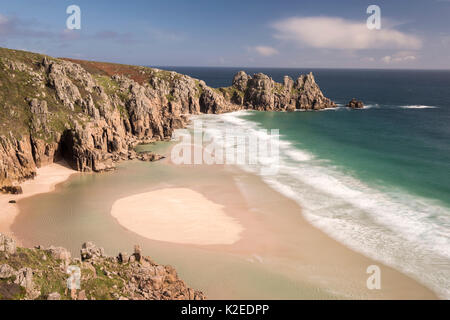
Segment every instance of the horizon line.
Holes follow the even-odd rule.
[[[206,66],[184,65],[167,65],[137,64],[121,62],[113,62],[106,59],[102,61],[96,60],[77,57],[59,57],[53,56],[49,54],[36,51],[32,51],[20,49],[13,48],[5,46],[0,46],[2,48],[9,50],[13,50],[32,53],[56,58],[61,59],[68,59],[88,61],[94,62],[111,63],[127,65],[148,67],[153,68],[221,68],[250,69],[315,69],[338,70],[354,70],[385,71],[450,71],[450,68],[446,69],[438,68],[394,68],[372,67],[315,67],[317,66],[309,67],[293,67],[281,66],[277,67],[269,66]]]
[[[144,67],[157,68],[219,68],[250,69],[316,69],[339,70],[370,70],[393,71],[450,71],[450,68],[446,69],[430,68],[380,68],[372,67],[374,68],[366,67],[285,67],[251,66],[212,66],[178,65],[140,65]]]

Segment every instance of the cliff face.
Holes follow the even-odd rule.
[[[185,126],[188,115],[203,113],[222,113],[244,109],[267,110],[293,110],[297,109],[316,110],[334,106],[333,102],[323,96],[312,74],[300,76],[295,82],[286,76],[283,84],[276,83],[266,75],[258,74],[251,77],[241,71],[235,76],[231,87],[216,89],[208,87],[204,82],[178,73],[143,67],[65,59],[57,59],[37,54],[0,48],[0,188],[16,184],[35,175],[36,168],[63,158],[67,160],[74,169],[81,171],[101,171],[113,169],[116,161],[135,157],[133,147],[139,143],[167,139],[172,135],[173,130]]]

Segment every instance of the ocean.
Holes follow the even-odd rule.
[[[314,225],[353,249],[396,268],[432,288],[443,297],[450,298],[450,71],[351,70],[301,69],[244,69],[249,75],[261,71],[280,83],[285,74],[295,79],[300,74],[312,71],[324,94],[338,104],[338,108],[314,112],[298,112],[290,113],[245,111],[218,116],[201,116],[206,130],[211,129],[237,127],[255,131],[261,129],[280,129],[280,158],[278,174],[263,176],[264,181],[277,191],[299,203],[306,218]],[[215,87],[229,86],[238,68],[217,68],[161,67],[204,80],[209,85]],[[362,100],[366,106],[363,110],[349,110],[343,106],[353,97]],[[259,168],[243,165],[243,169],[261,175]]]

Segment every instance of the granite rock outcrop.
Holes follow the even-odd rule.
[[[117,161],[140,157],[145,161],[157,160],[159,156],[145,155],[137,156],[134,149],[137,144],[169,139],[175,129],[183,128],[189,120],[189,115],[204,113],[217,114],[245,109],[271,111],[318,110],[335,106],[333,102],[323,95],[312,74],[302,75],[295,80],[286,76],[282,84],[261,73],[250,76],[241,70],[234,78],[232,86],[224,88],[211,88],[203,81],[174,72],[151,68],[66,59],[59,59],[27,52],[0,48],[0,117],[2,121],[0,128],[0,188],[3,193],[13,191],[23,180],[35,178],[37,168],[64,159],[76,170],[84,172],[100,172],[114,169]]]
[[[72,258],[71,253],[62,247],[48,247],[37,246],[32,249],[17,247],[14,240],[0,234],[0,299],[15,300],[131,300],[204,300],[205,296],[202,292],[191,288],[182,280],[178,276],[176,271],[173,267],[156,264],[150,257],[143,255],[140,246],[135,246],[133,254],[120,253],[117,257],[111,257],[106,255],[103,249],[90,242],[84,243],[80,252],[81,258]],[[68,280],[76,280],[74,288],[68,285]],[[74,278],[70,278],[72,274],[71,270],[78,271]]]
[[[348,108],[355,109],[362,109],[364,108],[364,104],[363,102],[358,100],[355,98],[353,98],[347,105]]]

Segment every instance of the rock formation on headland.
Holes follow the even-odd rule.
[[[283,84],[277,83],[267,76],[259,73],[252,77],[241,71],[235,76],[231,87],[217,89],[208,87],[204,82],[178,73],[143,67],[54,58],[27,52],[0,48],[0,187],[6,192],[19,183],[36,175],[36,168],[64,158],[75,170],[99,172],[112,169],[117,161],[137,157],[133,150],[138,143],[167,139],[172,135],[173,130],[185,126],[190,114],[230,112],[243,109],[289,111],[297,109],[316,110],[335,106],[333,102],[324,97],[312,74],[302,75],[296,81],[286,76]],[[149,155],[142,158],[149,160],[158,158]]]
[[[316,83],[313,74],[301,75],[296,81],[285,75],[283,84],[277,83],[265,74],[260,73],[256,74],[252,77],[248,76],[243,70],[234,76],[232,87],[219,89],[224,93],[225,97],[233,103],[242,106],[248,109],[267,111],[293,111],[297,109],[308,110],[317,110],[334,107],[336,106],[331,100],[325,97]]]
[[[59,300],[63,299],[90,300],[201,300],[206,299],[203,293],[188,287],[185,282],[180,279],[173,267],[158,265],[149,258],[142,255],[139,245],[135,247],[133,254],[120,253],[117,257],[107,257],[102,249],[89,242],[83,244],[81,251],[81,259],[77,258],[73,259],[69,251],[60,247],[43,248],[39,246],[32,249],[18,248],[13,240],[0,233],[0,300],[23,299],[31,300],[38,299]],[[68,289],[69,270],[80,270],[79,289],[73,291]],[[78,280],[76,274],[73,279]]]

